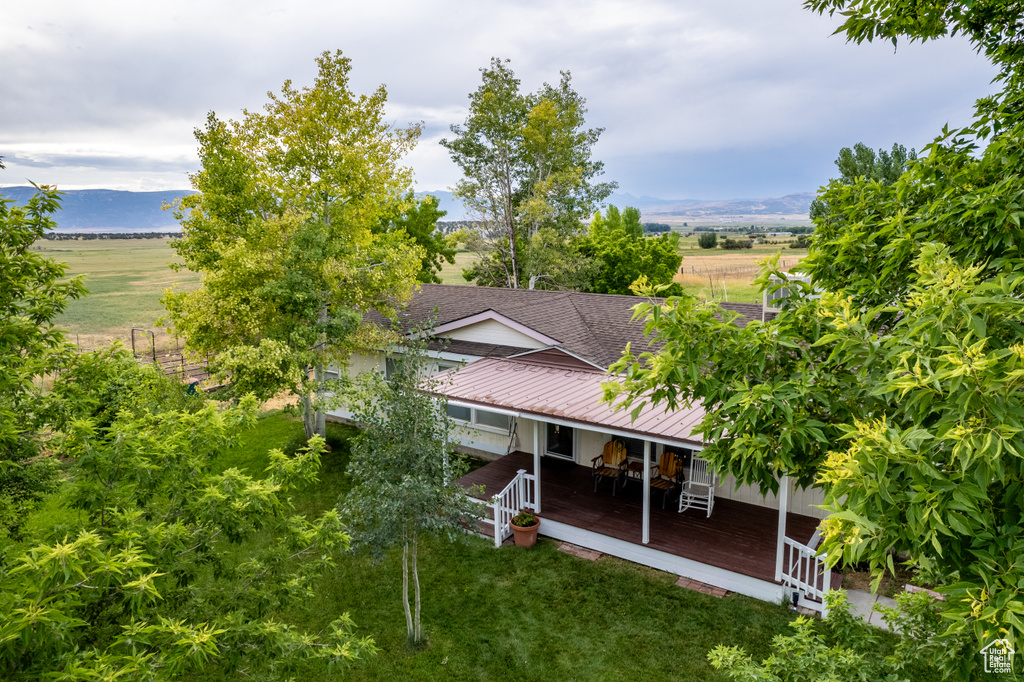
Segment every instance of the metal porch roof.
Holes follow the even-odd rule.
[[[692,433],[704,416],[704,409],[700,406],[670,411],[649,404],[633,423],[628,410],[616,411],[608,404],[601,402],[602,392],[601,383],[610,378],[602,372],[582,369],[569,369],[515,359],[487,358],[435,375],[437,383],[433,388],[434,393],[447,396],[450,401],[500,409],[528,416],[577,422],[582,426],[591,425],[653,440],[702,445],[701,437]]]

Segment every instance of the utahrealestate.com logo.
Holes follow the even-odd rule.
[[[1013,673],[1013,657],[1015,652],[1010,646],[1010,642],[1006,639],[996,639],[980,650],[980,654],[984,661],[984,671],[987,673]]]

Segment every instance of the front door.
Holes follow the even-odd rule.
[[[573,460],[574,458],[573,435],[574,428],[557,424],[547,423],[546,454],[552,456]]]

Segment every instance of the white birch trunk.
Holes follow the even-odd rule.
[[[422,640],[421,627],[421,601],[420,584],[418,578],[418,534],[414,530],[413,535],[413,549],[412,566],[414,586],[415,602],[415,629],[414,640],[417,644]]]
[[[403,546],[403,578],[402,601],[407,624],[407,637],[413,637],[414,633],[412,617],[409,602],[409,566],[408,562],[409,556],[409,544],[407,539]]]

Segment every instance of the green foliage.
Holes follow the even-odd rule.
[[[753,247],[753,239],[732,239],[727,237],[723,239],[721,245],[724,250],[734,250],[749,249]]]
[[[453,235],[443,235],[437,225],[438,220],[447,214],[439,208],[439,201],[434,195],[427,195],[421,200],[416,200],[411,190],[404,196],[401,204],[396,204],[393,209],[403,209],[383,218],[377,230],[383,232],[404,231],[423,252],[420,271],[416,276],[417,281],[424,283],[442,283],[438,274],[443,267],[444,262],[454,265],[457,241]]]
[[[629,352],[614,369],[627,372],[621,386],[608,386],[608,398],[624,388],[635,412],[647,401],[699,401],[712,406],[702,426],[707,455],[719,469],[772,491],[780,474],[795,476],[800,484],[823,486],[831,516],[825,523],[823,546],[832,563],[868,562],[879,580],[901,555],[947,598],[937,605],[943,625],[926,648],[947,675],[967,680],[979,664],[978,650],[996,638],[1007,638],[1017,648],[1024,639],[1024,412],[1021,387],[1024,370],[1024,261],[1021,257],[1024,150],[1019,45],[1003,41],[1020,27],[1019,8],[992,4],[924,5],[884,0],[812,3],[808,6],[840,8],[848,19],[840,30],[856,41],[879,36],[927,39],[955,29],[964,33],[1002,68],[1003,93],[980,102],[973,126],[943,133],[891,183],[861,175],[848,183],[833,180],[821,195],[829,211],[818,219],[808,256],[802,265],[822,297],[810,298],[811,286],[786,281],[773,262],[759,282],[767,288],[772,273],[795,294],[790,306],[767,324],[751,323],[742,331],[717,319],[715,309],[684,298],[659,307],[644,303],[636,309],[662,350],[635,357]],[[983,18],[1009,34],[975,22]]]
[[[244,668],[256,679],[279,679],[309,660],[331,668],[373,651],[372,642],[352,637],[352,622],[343,615],[318,634],[305,634],[269,615],[313,596],[313,585],[350,544],[335,511],[313,519],[291,514],[290,493],[316,481],[323,444],[318,438],[292,459],[271,451],[265,478],[255,478],[231,467],[216,473],[212,468],[213,455],[230,442],[238,427],[251,423],[255,402],[248,398],[238,408],[221,411],[211,404],[191,412],[124,409],[104,428],[87,419],[73,419],[59,441],[61,454],[74,460],[69,501],[81,514],[66,536],[45,537],[22,553],[3,558],[0,567],[0,673],[6,679],[111,679],[191,679]],[[239,554],[232,545],[249,542],[251,550]]]
[[[538,524],[538,520],[536,515],[528,511],[521,511],[511,519],[511,524],[521,527],[530,527]]]
[[[699,235],[698,240],[698,246],[702,249],[713,249],[718,247],[718,237],[716,232],[706,232]]]
[[[841,149],[835,163],[840,172],[840,177],[831,182],[845,185],[854,184],[860,177],[886,185],[896,182],[918,156],[913,148],[908,153],[904,145],[894,144],[891,151],[880,149],[876,152],[862,143],[857,143],[852,149],[845,147]],[[812,202],[808,216],[813,220],[826,219],[830,211],[827,199],[818,196]]]
[[[789,246],[790,249],[806,249],[810,247],[811,242],[811,238],[804,234],[800,234]]]
[[[446,404],[432,397],[430,379],[420,379],[426,374],[427,360],[418,347],[410,346],[395,365],[395,370],[387,381],[376,372],[366,373],[364,391],[354,410],[354,419],[363,431],[354,440],[350,469],[355,485],[340,505],[345,519],[354,532],[357,547],[364,547],[379,559],[390,547],[403,547],[403,581],[402,602],[406,617],[408,637],[417,643],[422,639],[420,620],[421,604],[418,562],[419,534],[444,535],[450,540],[465,536],[465,527],[476,522],[479,512],[455,480],[469,470],[465,457],[455,452],[450,435],[451,422],[446,413]],[[411,609],[409,591],[410,559],[415,603]]]
[[[603,163],[591,159],[591,151],[603,129],[585,129],[585,100],[572,89],[570,73],[563,71],[557,87],[545,83],[535,94],[523,94],[508,62],[493,57],[489,68],[482,69],[483,83],[470,97],[470,112],[464,124],[450,127],[455,137],[441,142],[465,174],[454,190],[470,212],[485,223],[481,231],[486,247],[485,258],[465,275],[481,285],[517,288],[541,277],[555,279],[550,271],[536,270],[537,263],[549,264],[547,259],[533,259],[532,267],[527,253],[536,246],[531,241],[543,228],[551,228],[564,240],[579,231],[580,223],[617,185],[591,182],[603,172]]]
[[[670,232],[655,238],[645,238],[640,220],[640,211],[629,206],[620,213],[615,206],[609,206],[604,216],[596,212],[590,224],[588,235],[580,248],[593,259],[598,267],[590,283],[582,290],[600,293],[629,295],[634,282],[642,278],[656,286],[661,285],[668,287],[666,293],[670,295],[681,293],[681,289],[673,280],[682,260],[678,253],[679,234]]]
[[[64,360],[59,374],[46,398],[44,417],[50,427],[59,431],[67,429],[74,420],[88,419],[100,427],[108,427],[122,411],[140,413],[148,409],[194,411],[202,407],[203,399],[199,395],[186,393],[180,382],[166,376],[151,365],[143,365],[117,342],[109,347],[90,352],[82,352],[67,356]]]
[[[897,656],[888,652],[890,648],[877,630],[856,616],[850,614],[850,605],[844,592],[829,592],[826,596],[830,614],[818,628],[813,620],[803,615],[790,624],[795,632],[791,635],[777,635],[773,641],[773,653],[758,664],[741,647],[718,645],[707,656],[714,668],[724,671],[729,679],[741,682],[818,682],[825,679],[831,682],[903,682],[907,679],[900,674],[918,659],[918,652],[907,646],[899,648]],[[915,640],[905,635],[903,642],[914,644]],[[890,618],[899,618],[891,613]]]
[[[164,298],[171,322],[193,351],[219,353],[216,370],[231,377],[236,396],[250,391],[264,398],[286,389],[301,398],[307,435],[324,432],[324,411],[330,392],[319,379],[326,363],[344,363],[347,351],[361,343],[361,314],[373,309],[389,316],[409,295],[424,254],[405,230],[380,231],[381,220],[404,212],[394,204],[410,183],[410,171],[398,165],[399,158],[414,145],[420,128],[396,129],[385,121],[385,88],[358,97],[349,90],[350,62],[339,53],[320,55],[315,85],[296,91],[288,80],[278,96],[271,93],[264,113],[246,111],[241,121],[222,122],[211,112],[204,130],[196,130],[203,170],[190,178],[198,193],[183,198],[178,208],[184,236],[172,244],[188,268],[203,275],[200,289],[190,292],[168,292]],[[432,216],[421,207],[408,216],[414,231]]]
[[[53,486],[55,474],[53,463],[37,456],[36,432],[43,424],[34,381],[57,367],[64,350],[64,336],[53,323],[70,302],[86,293],[80,276],[64,281],[68,267],[31,252],[31,245],[56,225],[50,216],[60,207],[56,188],[36,186],[37,191],[22,208],[0,198],[0,519],[0,528],[17,535],[25,513]]]

